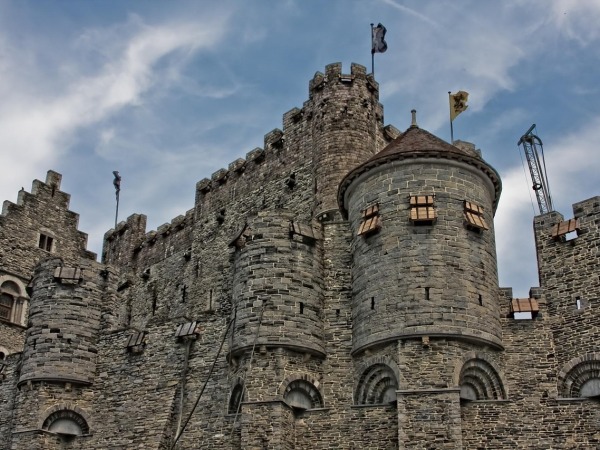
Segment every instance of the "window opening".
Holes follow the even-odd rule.
[[[40,236],[38,246],[42,249],[50,252],[52,249],[53,242],[53,238],[47,235],[40,233]]]
[[[579,309],[583,309],[583,306],[582,301],[580,297],[576,297],[576,309],[581,310]]]
[[[304,314],[304,303],[302,302],[301,301],[299,305],[300,309],[300,314]]]
[[[186,302],[187,292],[187,286],[184,284],[181,289],[181,302],[184,303]]]
[[[579,228],[579,219],[571,219],[569,220],[560,222],[552,227],[552,238],[556,240],[563,239],[561,240],[568,241],[573,239],[578,236]]]
[[[484,208],[481,206],[471,202],[465,200],[464,204],[465,224],[467,228],[472,231],[480,232],[483,230],[488,230],[489,228],[484,218]]]
[[[417,195],[413,196],[410,196],[410,221],[415,225],[420,226],[433,225],[435,222],[437,217],[434,205],[434,195]]]
[[[430,289],[429,287],[425,287],[425,298],[426,300],[430,300]]]
[[[366,236],[378,232],[381,228],[382,223],[381,218],[379,214],[379,204],[375,204],[363,210],[362,215],[362,220],[357,233],[360,237],[361,235]]]
[[[483,301],[482,296],[480,293],[478,296],[479,305],[482,306],[483,306]]]
[[[4,293],[0,294],[0,318],[7,320],[11,320],[12,306],[13,308],[14,299],[11,295]]]
[[[517,320],[529,319],[530,320],[536,317],[539,311],[539,307],[536,299],[528,298],[517,298],[511,300],[510,309],[510,316]]]
[[[157,306],[157,294],[156,287],[154,287],[152,293],[152,315],[154,316],[156,312]]]
[[[371,310],[374,310],[375,308],[375,301],[374,297],[371,297]]]

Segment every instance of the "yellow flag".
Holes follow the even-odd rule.
[[[465,91],[459,91],[454,94],[449,94],[450,110],[450,120],[453,121],[461,112],[465,111],[468,107],[467,102],[469,94]]]

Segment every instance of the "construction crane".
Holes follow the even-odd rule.
[[[553,210],[543,151],[543,145],[541,140],[534,132],[536,126],[534,123],[520,139],[517,145],[522,145],[527,161],[531,175],[532,187],[535,192],[539,208],[540,214],[545,214]]]

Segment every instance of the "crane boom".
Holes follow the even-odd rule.
[[[530,172],[532,183],[532,187],[536,195],[540,214],[544,214],[553,210],[552,202],[550,192],[547,176],[543,150],[543,145],[541,139],[533,132],[536,126],[534,123],[523,136],[519,140],[518,145],[522,145],[526,157]]]

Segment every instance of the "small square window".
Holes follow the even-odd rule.
[[[464,204],[465,224],[467,228],[473,231],[480,231],[489,229],[483,215],[484,211],[483,207],[469,201],[465,201]]]
[[[410,196],[410,219],[413,224],[418,225],[432,225],[435,221],[437,217],[434,205],[434,195],[418,195],[416,196]]]
[[[379,205],[375,204],[365,209],[362,213],[362,221],[359,228],[357,235],[368,235],[377,232],[381,229],[382,223],[381,218],[379,215]]]
[[[47,235],[40,233],[38,247],[49,252],[51,252],[53,247],[53,238]]]
[[[130,335],[128,340],[126,346],[127,351],[134,353],[138,353],[142,352],[146,344],[146,337],[145,332],[139,332],[135,331]]]

